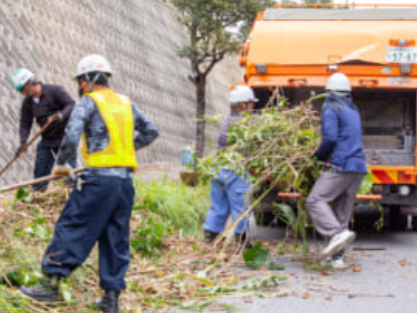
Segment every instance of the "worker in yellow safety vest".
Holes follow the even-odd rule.
[[[66,128],[66,134],[61,144],[53,174],[72,175],[72,171],[67,162],[69,158],[76,150],[82,136],[86,168],[78,178],[73,191],[57,223],[52,241],[46,251],[41,264],[46,277],[40,284],[33,287],[21,287],[21,292],[39,301],[54,302],[58,300],[59,282],[62,277],[66,277],[85,261],[97,241],[99,248],[99,265],[100,287],[105,291],[101,300],[93,304],[104,312],[119,312],[119,296],[122,289],[127,287],[124,279],[129,263],[129,225],[134,197],[134,190],[132,180],[133,173],[137,169],[136,150],[146,146],[156,139],[158,131],[155,125],[149,121],[129,98],[113,91],[109,86],[109,79],[112,74],[109,63],[104,57],[97,55],[89,55],[79,62],[75,78],[78,83],[80,98],[76,105]]]

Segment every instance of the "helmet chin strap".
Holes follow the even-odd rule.
[[[96,74],[92,80],[88,79],[90,78],[89,75],[85,75],[87,76],[87,82],[89,86],[89,92],[92,92],[93,90],[94,85],[99,78],[102,74],[100,73],[96,73]]]
[[[105,74],[100,73],[96,73],[96,75],[91,80],[89,74],[85,74],[84,77],[87,83],[89,88],[89,92],[93,92],[94,86],[97,81],[100,77],[100,76]],[[84,93],[84,91],[82,87],[79,91],[79,96],[82,97]]]

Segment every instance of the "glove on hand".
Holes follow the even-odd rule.
[[[52,171],[52,175],[55,176],[68,176],[72,179],[75,179],[75,177],[72,169],[68,163],[66,163],[63,165],[55,164],[55,165]]]
[[[59,121],[57,122],[62,122],[63,120],[63,114],[60,112],[58,112],[58,113],[48,117],[48,123],[50,122]]]

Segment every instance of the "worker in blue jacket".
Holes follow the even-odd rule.
[[[320,234],[331,238],[328,245],[322,252],[322,258],[330,257],[332,265],[336,268],[343,268],[343,249],[355,239],[355,233],[347,229],[353,209],[356,196],[364,176],[367,172],[361,132],[361,119],[357,108],[352,101],[351,92],[351,86],[348,78],[343,73],[335,73],[329,79],[327,85],[328,96],[323,106],[321,124],[322,138],[321,143],[316,153],[317,159],[325,163],[324,170],[316,182],[307,200],[307,207],[317,230]]]
[[[210,194],[211,202],[211,206],[206,217],[204,225],[204,231],[205,243],[210,244],[224,229],[230,213],[233,221],[237,219],[243,212],[250,186],[243,174],[239,175],[232,169],[225,168],[220,170],[218,176],[211,181],[211,189]],[[229,100],[231,107],[231,112],[224,125],[221,131],[218,142],[218,151],[222,150],[226,148],[228,144],[228,139],[227,132],[230,125],[240,120],[242,112],[252,112],[256,99],[252,88],[239,85],[231,91]],[[248,226],[248,219],[242,219],[237,225],[235,232],[235,239],[238,247],[246,246],[250,246],[247,236]]]

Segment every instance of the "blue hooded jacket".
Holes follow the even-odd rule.
[[[361,119],[357,108],[353,103],[350,95],[341,95],[330,93],[327,98],[323,106],[321,123],[322,131],[322,140],[316,154],[319,160],[332,164],[338,172],[346,172],[367,173],[366,161],[363,149],[363,145],[361,131]]]

